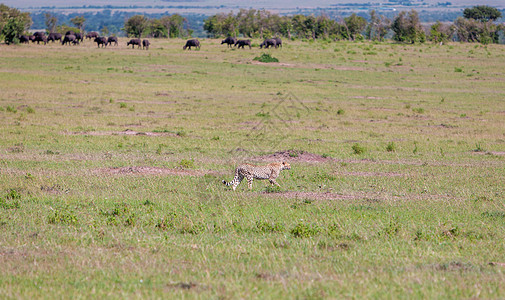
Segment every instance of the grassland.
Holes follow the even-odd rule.
[[[155,41],[149,51],[127,49],[122,39],[120,46],[98,49],[89,42],[72,48],[55,45],[0,46],[0,297],[4,299],[35,298],[315,298],[504,298],[505,294],[505,49],[504,45],[451,44],[447,45],[410,45],[339,42],[287,42],[282,50],[229,50],[217,40],[203,40],[201,51],[182,51],[183,40]],[[221,185],[221,179],[232,180],[234,167],[241,162],[264,163],[280,159],[287,159],[293,168],[279,176],[280,189],[271,189],[259,180],[249,192],[244,182],[234,191]],[[253,59],[266,52],[279,59],[279,63],[260,63]]]

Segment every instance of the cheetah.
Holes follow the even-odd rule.
[[[271,184],[274,185],[280,186],[275,180],[279,175],[281,170],[287,170],[291,169],[290,164],[286,162],[277,163],[271,163],[267,165],[261,166],[257,166],[249,164],[243,164],[237,167],[235,171],[235,175],[233,180],[229,182],[221,181],[227,186],[232,186],[233,190],[237,189],[236,188],[245,177],[248,183],[248,188],[252,190],[252,185],[253,179],[257,179],[262,180],[268,179]]]

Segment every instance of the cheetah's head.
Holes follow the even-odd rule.
[[[282,162],[281,164],[282,168],[282,170],[287,170],[291,169],[290,164],[286,162]]]

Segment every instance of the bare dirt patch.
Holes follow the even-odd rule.
[[[306,162],[315,163],[331,161],[332,159],[328,157],[323,157],[323,156],[308,152],[295,150],[287,150],[283,151],[279,151],[272,154],[260,156],[253,159],[255,160],[264,161],[278,161],[299,162]]]
[[[212,171],[192,170],[179,168],[170,169],[172,168],[150,167],[129,167],[107,168],[103,168],[97,169],[93,172],[98,174],[119,175],[140,175],[138,176],[147,175],[162,175],[185,176],[202,176],[206,174],[216,173]]]
[[[168,132],[140,132],[128,129],[127,130],[121,131],[80,131],[76,132],[64,131],[63,134],[66,135],[84,135],[97,136],[120,135],[126,135],[133,136],[137,135],[152,136],[169,136],[178,137],[178,135],[174,133]]]
[[[444,200],[453,199],[455,198],[448,195],[430,194],[416,194],[394,195],[390,193],[382,192],[355,192],[347,194],[346,193],[328,192],[315,192],[293,191],[284,191],[286,192],[272,193],[263,192],[262,194],[271,197],[279,197],[291,199],[299,199],[322,200],[328,201],[331,200],[366,200],[372,202],[391,200],[395,201],[416,200],[424,200],[428,199],[439,200]]]

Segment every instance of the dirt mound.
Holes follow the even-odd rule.
[[[315,163],[331,161],[332,160],[330,157],[326,157],[312,153],[303,151],[295,150],[287,150],[283,151],[276,152],[272,154],[261,156],[254,158],[255,160],[266,161],[277,161],[298,162],[308,162]]]
[[[163,175],[186,176],[204,176],[202,175],[213,173],[212,171],[191,170],[179,168],[174,169],[157,167],[120,167],[116,168],[101,168],[94,171],[98,174],[121,175]]]

